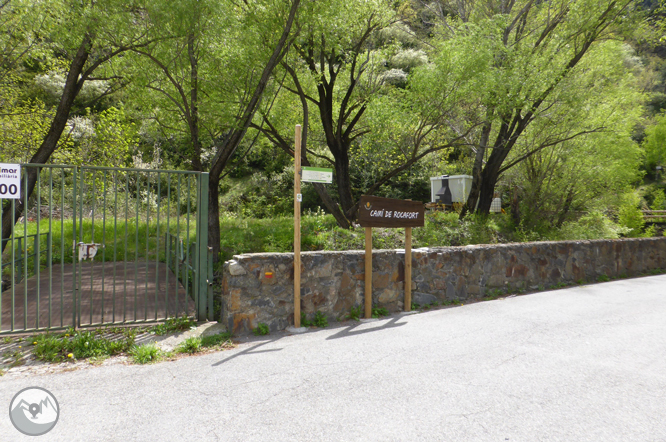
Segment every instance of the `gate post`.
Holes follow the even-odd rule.
[[[198,190],[197,211],[197,223],[196,242],[197,246],[196,257],[197,268],[196,295],[197,320],[201,321],[205,321],[208,316],[212,316],[212,311],[207,314],[208,294],[208,237],[209,187],[209,173],[201,173],[198,180],[199,186]]]

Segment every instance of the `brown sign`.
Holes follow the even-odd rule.
[[[359,205],[359,224],[363,227],[386,227],[390,228],[411,227],[420,227],[424,226],[424,206],[422,202],[417,201],[401,200],[369,196],[362,196]]]

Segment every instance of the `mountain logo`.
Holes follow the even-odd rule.
[[[22,433],[31,436],[37,436],[45,434],[51,430],[56,424],[59,418],[60,411],[58,402],[53,394],[49,391],[40,387],[29,387],[18,392],[13,398],[10,404],[9,413],[11,421],[15,428]]]

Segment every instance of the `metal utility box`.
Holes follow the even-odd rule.
[[[472,182],[472,176],[466,175],[456,175],[452,176],[446,175],[431,177],[431,202],[449,205],[453,203],[459,203],[463,204],[466,202],[471,190]]]

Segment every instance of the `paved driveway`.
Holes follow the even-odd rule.
[[[220,440],[295,441],[428,441],[666,441],[666,275],[540,293],[393,318],[366,324],[347,323],[297,336],[273,335],[267,339],[245,343],[234,350],[148,366],[114,365],[24,379],[0,378],[0,402],[5,410],[0,416],[0,441],[213,441]],[[48,388],[60,401],[61,417],[54,430],[42,437],[29,438],[16,432],[9,421],[8,404],[15,392],[30,385]]]

